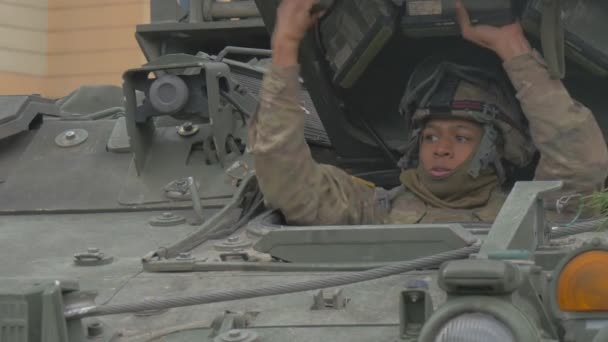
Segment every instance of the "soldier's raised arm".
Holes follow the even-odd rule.
[[[272,39],[273,58],[271,70],[265,75],[258,111],[250,122],[249,133],[249,143],[255,157],[255,167],[260,186],[267,202],[272,206],[281,210],[290,224],[359,224],[377,222],[381,220],[382,212],[376,202],[374,189],[354,179],[343,171],[332,166],[318,164],[313,159],[304,137],[304,113],[300,107],[299,94],[300,90],[298,56],[300,42],[308,30],[321,14],[311,15],[310,11],[316,0],[283,0],[277,12],[277,20]]]
[[[551,78],[544,61],[538,52],[532,50],[519,22],[499,28],[481,25],[472,27],[462,3],[458,1],[459,20],[464,38],[494,51],[504,61],[503,65],[515,88],[523,111],[529,122],[530,132],[533,141],[542,156],[536,169],[535,180],[564,180],[563,194],[586,193],[601,189],[608,173],[608,153],[605,141],[597,123],[590,110],[571,98],[561,81]]]

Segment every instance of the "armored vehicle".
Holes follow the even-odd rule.
[[[59,101],[32,95],[0,97],[0,256],[0,341],[38,342],[129,341],[411,341],[608,342],[608,246],[602,220],[552,224],[543,216],[542,193],[561,187],[561,182],[531,182],[530,169],[516,174],[510,195],[492,225],[468,223],[350,226],[288,226],[279,212],[267,207],[257,184],[246,136],[246,123],[257,107],[260,84],[269,59],[269,36],[279,1],[151,0],[152,23],[137,27],[136,37],[149,63],[124,72],[124,87],[83,87]],[[398,185],[397,160],[409,128],[396,109],[413,65],[426,56],[435,54],[499,67],[495,56],[462,41],[458,36],[451,0],[338,0],[318,3],[325,16],[303,41],[301,60],[307,140],[317,161],[337,165],[380,188]],[[467,3],[476,22],[505,23],[520,17],[537,48],[543,51],[555,77],[562,76],[572,96],[592,109],[604,131],[608,132],[607,61],[608,42],[603,29],[608,7],[600,0],[471,1]]]

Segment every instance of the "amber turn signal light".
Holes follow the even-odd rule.
[[[557,283],[557,303],[561,311],[586,312],[608,311],[608,251],[600,250],[591,250],[580,254],[571,259],[563,268],[559,276]]]

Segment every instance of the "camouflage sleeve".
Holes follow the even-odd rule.
[[[319,164],[314,161],[304,137],[304,113],[299,102],[299,66],[284,68],[273,66],[264,78],[259,109],[250,122],[249,131],[249,144],[255,158],[255,168],[260,187],[267,202],[272,206],[281,210],[290,224],[314,225],[363,224],[381,221],[381,211],[376,201],[374,188],[356,180],[342,170],[332,166]]]
[[[601,131],[594,117],[589,109],[571,98],[561,81],[550,78],[545,62],[538,52],[534,51],[505,63],[504,66],[515,88],[524,113],[528,119],[532,138],[541,155],[535,176],[536,180],[564,180],[563,194],[586,193],[601,189],[607,176],[608,166],[608,151]]]

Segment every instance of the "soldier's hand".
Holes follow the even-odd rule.
[[[324,13],[319,13],[311,14],[311,9],[318,0],[282,0],[277,11],[277,18],[274,32],[272,37],[273,59],[273,63],[283,66],[297,64],[297,58],[299,46],[307,31]]]
[[[318,0],[282,0],[277,11],[277,19],[275,29],[273,36],[273,41],[278,41],[285,43],[299,44],[305,35],[307,31],[318,19],[323,13],[317,13],[311,16],[311,9]]]
[[[456,0],[457,19],[460,26],[463,38],[483,47],[493,50],[504,62],[532,51],[530,45],[524,34],[520,23],[518,22],[501,27],[497,27],[486,25],[482,25],[472,26],[468,13],[461,0]]]

